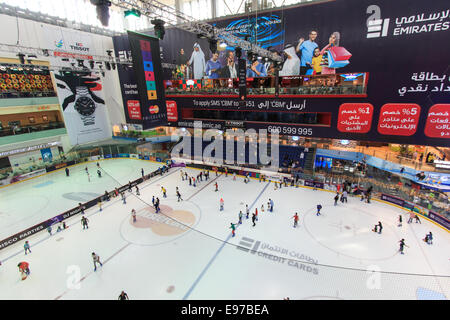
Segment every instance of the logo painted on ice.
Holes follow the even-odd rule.
[[[388,34],[389,24],[390,18],[385,19],[381,19],[381,10],[379,6],[375,5],[370,5],[366,11],[367,14],[371,14],[367,20],[367,24],[368,32],[366,38],[373,38],[386,37]]]

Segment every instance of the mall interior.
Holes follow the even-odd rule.
[[[56,171],[101,159],[132,158],[155,162],[163,166],[178,163],[199,168],[248,174],[257,179],[270,170],[269,176],[282,176],[304,186],[333,190],[346,181],[353,181],[363,192],[371,185],[372,197],[394,203],[428,218],[448,231],[450,227],[450,122],[449,17],[448,2],[441,0],[429,2],[419,1],[413,6],[385,0],[160,0],[156,1],[84,0],[0,0],[0,92],[0,194],[9,187]],[[226,165],[224,153],[215,151],[213,160],[204,156],[212,139],[205,139],[206,133],[214,136],[221,148],[230,142],[233,152],[232,164]],[[252,157],[249,146],[269,144],[268,155],[277,151],[278,168],[273,169],[258,156]],[[192,146],[174,157],[173,150],[187,136],[192,136]],[[238,150],[236,132],[244,132],[243,151]],[[236,164],[240,152],[244,161]]]

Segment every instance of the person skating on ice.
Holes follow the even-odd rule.
[[[136,222],[136,210],[133,208],[131,212],[132,217],[133,221],[133,223]]]
[[[402,227],[402,217],[403,216],[399,215],[398,223],[398,227]]]
[[[68,169],[66,166],[65,170],[66,176],[69,177],[70,175],[69,167]]]
[[[96,163],[98,169],[99,167],[100,169],[100,165],[99,162]]]
[[[273,212],[274,207],[274,203],[272,199],[269,198],[270,208],[270,212]]]
[[[293,226],[295,229],[298,223],[299,217],[297,211],[293,217],[294,221],[294,226]]]
[[[82,227],[83,225],[83,230],[86,229],[88,229],[88,224],[89,220],[84,216],[82,216],[81,221]]]
[[[86,208],[81,204],[83,203],[79,203],[79,206],[80,212],[83,216],[85,214],[84,209]]]
[[[242,224],[242,218],[243,216],[242,211],[240,211],[238,216],[239,218],[239,224]]]
[[[136,195],[140,196],[140,191],[137,185],[136,186]]]
[[[334,206],[336,206],[339,199],[339,195],[337,192],[334,198]]]
[[[218,184],[216,181],[215,186],[215,192],[219,191],[218,190]]]
[[[404,254],[404,248],[405,246],[408,247],[405,243],[405,240],[403,239],[402,238],[399,242],[400,247],[399,250],[401,254]]]
[[[88,179],[88,182],[90,182],[90,173],[88,171],[87,175]]]
[[[93,251],[91,255],[93,260],[94,266],[94,273],[97,269],[97,262],[101,266],[103,265],[100,260],[100,258],[96,253],[95,255],[95,251],[94,253]]]
[[[180,202],[178,201],[183,201],[183,200],[179,191],[177,189],[176,193],[178,200],[176,201]]]
[[[317,207],[317,211],[316,216],[317,216],[321,215],[320,210],[322,209],[322,205],[320,204],[318,204]]]
[[[236,181],[236,172],[233,172],[233,181]]]
[[[348,194],[346,190],[344,190],[342,194],[343,198],[343,202],[347,203],[347,198]]]
[[[246,207],[246,219],[249,219],[249,209],[247,204]]]
[[[124,192],[121,193],[121,194],[123,202],[123,204],[126,204],[126,197]]]
[[[127,294],[128,293],[126,293],[123,291],[122,291],[118,298],[118,300],[129,300],[129,298]]]
[[[235,233],[236,225],[232,223],[231,224],[230,228],[232,229],[232,237],[236,236],[235,235]]]
[[[252,217],[253,227],[256,225],[255,222],[257,220],[255,214],[252,214]]]
[[[156,208],[156,213],[159,213],[160,211],[160,201],[158,197],[157,197],[155,202]]]
[[[152,204],[154,208],[155,206],[155,198],[156,197],[152,196]]]
[[[222,197],[220,200],[220,211],[223,211],[224,209],[224,201]]]
[[[31,253],[30,246],[28,241],[25,241],[24,247],[25,255],[27,255],[27,251]]]
[[[144,177],[144,170],[145,169],[141,168],[141,176]]]
[[[161,187],[162,192],[163,194],[163,198],[167,198],[166,191],[167,190],[163,187]]]
[[[128,191],[131,192],[132,192],[132,185],[130,180],[128,186]]]
[[[262,204],[261,207],[261,212],[264,212],[264,204]]]
[[[102,177],[101,172],[98,168],[97,173],[99,178],[101,178]]]
[[[50,236],[52,235],[52,229],[50,225],[47,227],[47,230]]]

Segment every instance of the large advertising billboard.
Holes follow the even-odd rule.
[[[211,127],[221,127],[223,121],[243,121],[246,128],[262,128],[288,135],[307,136],[354,140],[362,140],[442,146],[448,145],[450,136],[450,71],[448,67],[450,58],[450,8],[448,1],[416,2],[412,5],[408,0],[337,0],[318,3],[311,3],[284,10],[258,13],[258,17],[272,17],[272,29],[265,25],[266,38],[251,28],[259,27],[256,15],[236,17],[217,20],[210,23],[243,36],[250,30],[248,37],[253,37],[264,47],[277,51],[286,58],[280,72],[279,88],[276,88],[270,61],[249,58],[247,66],[247,96],[243,105],[239,98],[239,83],[237,77],[237,60],[233,47],[218,47],[218,57],[212,54],[207,43],[199,43],[196,35],[186,36],[180,42],[174,35],[184,32],[177,29],[167,30],[165,39],[161,42],[165,79],[166,96],[172,109],[179,114],[171,116],[170,125],[183,126],[198,118]],[[183,52],[184,59],[178,59],[170,52]]]

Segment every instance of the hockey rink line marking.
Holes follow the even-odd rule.
[[[149,186],[150,186],[168,176],[174,173],[179,171],[179,168],[178,168],[172,172],[169,173],[143,186],[140,190],[144,189]],[[48,239],[52,238],[52,234],[41,239],[36,242],[29,248],[34,247]],[[22,253],[22,250],[19,251],[6,258],[0,261],[3,263],[16,256]],[[116,199],[116,200],[104,206],[103,209],[107,208],[123,200],[119,199]],[[90,217],[100,212],[101,211],[97,209],[97,210],[89,214],[85,214],[86,217]],[[79,223],[80,222],[74,222],[70,224],[68,224],[68,227],[72,226]],[[74,218],[75,216],[71,217],[69,218]],[[102,170],[106,172],[104,169]]]
[[[224,247],[232,237],[232,234],[229,234],[225,241],[223,241],[221,245],[214,255],[210,260],[208,263],[194,282],[189,289],[182,299],[182,300],[186,300],[198,284],[206,272],[212,264]],[[249,208],[250,209],[254,206],[263,193],[265,192],[267,188],[270,184],[270,182],[269,181],[254,201]],[[237,225],[236,229],[240,226],[238,225]]]
[[[132,243],[128,243],[125,245],[108,258],[107,259],[103,261],[103,263],[101,267],[107,263],[114,257],[128,247]],[[86,278],[95,272],[96,271],[90,271],[82,277],[80,279],[76,284],[82,284],[80,283],[86,279]],[[54,299],[54,300],[58,300],[61,298],[71,290],[69,289],[68,289]]]

